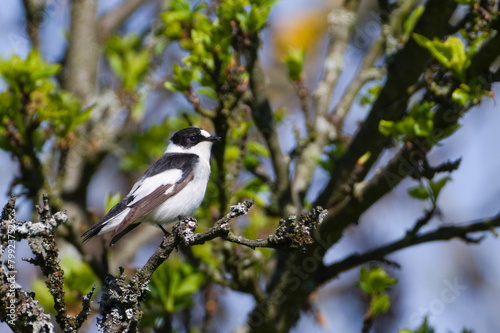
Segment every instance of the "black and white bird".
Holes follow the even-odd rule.
[[[174,221],[179,216],[192,216],[200,205],[204,197],[210,173],[210,159],[212,143],[221,139],[219,137],[210,135],[207,131],[197,128],[186,128],[175,133],[172,137],[163,156],[150,167],[134,185],[128,194],[103,217],[100,221],[85,232],[82,236],[84,242],[97,235],[113,231],[110,247],[127,233],[135,228],[142,222],[147,222],[160,225]]]

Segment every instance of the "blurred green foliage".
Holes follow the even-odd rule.
[[[108,60],[113,71],[121,81],[124,88],[130,90],[135,89],[142,81],[147,73],[151,68],[152,50],[144,47],[141,37],[135,34],[129,34],[122,37],[114,36],[109,39],[105,46],[105,52]]]
[[[387,292],[390,287],[397,284],[397,280],[389,276],[383,268],[377,267],[367,268],[363,267],[360,271],[359,287],[364,293],[370,296],[369,312],[371,317],[374,317],[384,313],[390,308],[390,299]]]
[[[48,142],[55,147],[64,155],[78,140],[76,128],[86,122],[90,116],[91,108],[83,110],[80,100],[68,92],[59,88],[55,76],[62,68],[56,64],[49,64],[43,60],[37,50],[32,50],[25,60],[18,56],[14,56],[9,59],[0,59],[0,76],[6,84],[5,90],[0,93],[0,148],[10,153],[19,163],[19,174],[14,179],[12,185],[22,185],[24,190],[30,197],[34,198],[47,181],[38,155]]]
[[[296,82],[302,79],[302,75],[305,57],[305,49],[289,49],[285,57],[284,62],[287,69],[289,78],[292,82]]]
[[[182,48],[189,52],[183,59],[184,66],[175,65],[172,81],[164,83],[166,88],[177,92],[186,93],[191,89],[191,84],[195,81],[199,83],[201,87],[199,93],[212,98],[220,97],[242,91],[247,83],[248,75],[241,65],[243,53],[252,43],[256,43],[257,33],[265,26],[271,6],[274,1],[264,0],[251,1],[247,0],[222,0],[215,10],[215,15],[211,15],[209,8],[203,1],[191,6],[187,0],[173,0],[170,4],[170,9],[161,15],[165,25],[165,34],[171,41],[177,41]]]
[[[398,121],[381,120],[379,124],[379,131],[386,136],[390,136],[398,140],[409,141],[417,137],[429,138],[432,134],[433,124],[434,126],[433,118],[434,116],[432,110],[434,103],[430,102],[424,102],[420,103],[415,103],[411,108],[407,116]]]
[[[153,125],[144,129],[131,132],[128,142],[130,146],[127,153],[120,161],[120,167],[126,171],[132,171],[143,172],[157,159],[163,154],[171,136],[177,129],[189,126],[185,118],[179,117],[170,117],[163,122]]]
[[[158,326],[158,320],[168,317],[172,314],[183,310],[194,305],[193,295],[200,290],[207,280],[206,275],[202,272],[196,271],[194,266],[187,261],[182,261],[177,257],[172,257],[158,268],[153,275],[150,284],[150,293],[148,293],[145,305],[146,309],[142,323],[147,326]]]
[[[359,285],[362,291],[369,295],[380,294],[384,292],[391,286],[397,283],[397,280],[389,276],[383,268],[379,267],[375,267],[367,268],[363,267],[360,271],[360,278]]]
[[[71,256],[67,255],[62,257],[60,264],[61,268],[64,272],[64,284],[65,302],[71,314],[76,315],[81,311],[81,302],[82,296],[89,292],[99,279],[98,279],[89,265],[79,259],[79,256]],[[55,314],[54,306],[54,302],[53,298],[42,279],[35,279],[32,283],[32,288],[35,293],[36,298],[45,309]]]
[[[362,95],[360,98],[360,105],[364,106],[373,104],[374,102],[377,98],[382,88],[382,84],[378,83],[372,86],[368,89],[366,94]]]
[[[431,41],[427,37],[413,32],[413,37],[419,45],[426,48],[437,61],[450,70],[455,77],[461,81],[465,80],[465,72],[471,63],[471,53],[466,53],[464,45],[460,38],[452,36],[443,42],[436,38]]]
[[[417,329],[413,330],[405,328],[403,329],[398,330],[398,333],[435,333],[435,330],[429,325],[427,316],[425,317],[422,322],[422,323]],[[465,329],[466,328],[462,329],[460,333],[474,333],[474,331],[473,330]]]
[[[406,42],[414,29],[416,24],[425,10],[425,6],[424,5],[420,5],[415,7],[405,21],[404,20],[403,27],[403,42]]]
[[[400,328],[399,333],[434,333],[434,329],[433,328],[429,326],[427,317],[425,317],[422,323],[418,328],[414,330],[406,329],[407,328],[401,329]]]
[[[322,168],[328,172],[333,172],[335,168],[335,161],[343,155],[346,149],[347,148],[345,144],[341,142],[338,143],[338,144],[330,146],[325,152],[323,157],[315,162]]]
[[[60,71],[60,66],[56,64],[49,64],[45,62],[37,51],[33,49],[25,60],[16,55],[9,59],[0,59],[0,75],[8,86],[0,95],[0,148],[8,151],[22,153],[22,146],[31,148],[38,153],[47,141],[55,138],[58,145],[63,146],[69,146],[76,140],[72,136],[76,127],[82,124],[89,118],[91,109],[83,110],[79,99],[59,88],[53,77]]]

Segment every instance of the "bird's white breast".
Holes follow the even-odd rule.
[[[210,165],[206,159],[200,158],[199,162],[194,171],[194,178],[178,193],[169,198],[143,218],[141,220],[145,222],[165,224],[176,220],[179,215],[184,216],[192,216],[196,211],[202,202],[205,195],[210,173]]]

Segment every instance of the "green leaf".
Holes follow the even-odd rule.
[[[287,68],[288,74],[289,79],[293,82],[295,82],[301,79],[302,75],[303,68],[305,56],[305,49],[300,49],[292,48],[288,50],[287,54],[284,59],[284,62]]]
[[[241,155],[241,151],[238,145],[227,145],[226,148],[224,156],[226,161],[235,161],[240,159]]]
[[[177,297],[188,296],[198,291],[202,286],[205,282],[206,278],[202,273],[191,273],[184,277],[180,283],[176,291]]]
[[[260,165],[260,161],[258,157],[252,154],[245,154],[243,157],[243,163],[244,167],[248,170],[254,170]]]
[[[466,90],[461,87],[455,89],[452,94],[452,100],[459,105],[463,107],[464,106],[470,101],[471,97],[467,90]]]
[[[458,130],[461,126],[457,121],[456,123],[449,125],[444,129],[444,131],[438,133],[434,133],[434,137],[432,138],[437,142],[438,142],[450,136]]]
[[[369,269],[363,267],[360,271],[360,278],[359,285],[363,292],[369,295],[374,295],[379,294],[385,291],[389,287],[397,283],[397,280],[391,277],[387,273],[384,269],[380,267],[376,267]]]
[[[448,182],[451,180],[452,180],[452,178],[448,176],[446,176],[439,180],[434,182],[435,181],[431,181],[429,185],[433,195],[433,201],[436,202],[439,195],[442,189],[446,184]]]
[[[125,89],[132,90],[142,81],[149,69],[152,56],[152,50],[143,47],[141,38],[135,34],[129,34],[123,37],[113,36],[106,42],[105,51],[109,64],[113,71],[121,81]]]
[[[182,262],[177,258],[172,258],[160,266],[152,276],[150,285],[151,291],[148,295],[146,305],[151,309],[161,309],[161,311],[172,314],[193,305],[192,295],[201,289],[206,280],[204,274],[199,272],[195,272],[193,266],[187,262]]]
[[[363,106],[373,104],[374,102],[377,98],[382,88],[382,85],[377,83],[373,85],[368,89],[366,94],[365,94],[360,97],[360,105]]]
[[[271,6],[260,7],[255,5],[250,7],[251,8],[247,18],[246,26],[245,30],[248,30],[249,32],[256,33],[260,31],[265,25],[271,8]]]
[[[370,305],[370,311],[373,316],[376,316],[385,313],[389,309],[390,305],[390,300],[389,295],[385,294],[379,294],[381,295],[377,295],[371,300]]]
[[[447,182],[451,180],[451,177],[447,176],[435,181],[430,181],[428,186],[418,186],[408,189],[408,194],[412,197],[419,200],[426,200],[430,199],[433,206],[435,206],[440,193],[442,189],[446,184]]]
[[[183,92],[187,91],[190,87],[192,82],[195,78],[195,72],[192,68],[182,67],[178,64],[174,64],[173,68],[173,72],[174,82],[170,83],[171,82],[165,82],[165,88],[175,91],[179,92]]]
[[[88,264],[82,261],[78,257],[70,256],[63,256],[60,263],[61,267],[64,272],[64,284],[63,288],[64,292],[64,298],[69,310],[81,307],[81,295],[87,293],[99,280],[95,275],[93,271]],[[35,293],[36,298],[46,310],[47,310],[55,314],[53,298],[46,286],[45,282],[41,279],[35,279],[32,283],[32,288]]]
[[[434,43],[426,37],[417,33],[413,33],[412,35],[415,41],[421,46],[429,50],[432,56],[442,64],[449,69],[450,65],[450,55],[448,54],[443,54],[442,50],[438,49]],[[437,41],[439,40],[434,40]]]
[[[317,164],[323,169],[329,173],[331,173],[334,171],[335,167],[335,163],[334,159],[330,158],[325,159],[317,158],[315,161],[316,165]]]
[[[430,194],[426,187],[418,186],[416,187],[415,187],[408,189],[408,194],[413,198],[420,200],[426,200],[430,198]]]
[[[452,74],[459,80],[464,81],[466,69],[470,66],[470,58],[466,55],[465,46],[459,37],[452,36],[448,37],[446,41],[442,42],[435,38],[431,41],[427,37],[413,32],[412,36],[419,45],[427,49],[435,59],[447,68],[451,70]]]
[[[48,83],[51,87],[53,85],[47,80],[60,71],[60,65],[56,64],[49,64],[45,62],[37,50],[33,49],[28,55],[26,59],[23,59],[16,55],[8,59],[0,59],[0,75],[11,89],[17,93],[23,93],[28,94],[41,87],[47,87]]]
[[[105,210],[108,211],[122,200],[122,197],[121,193],[110,194],[112,193],[110,192],[109,191],[105,199]]]
[[[246,70],[245,65],[241,64],[241,58],[249,49],[257,47],[258,34],[265,26],[273,1],[265,0],[260,1],[238,0],[221,0],[216,7],[210,7],[204,2],[197,2],[193,7],[187,0],[171,0],[168,10],[160,15],[165,24],[164,36],[172,40],[177,40],[181,48],[185,49],[189,53],[182,59],[183,67],[175,65],[173,79],[165,83],[165,88],[176,92],[187,93],[193,81],[199,83],[202,87],[197,93],[225,103],[248,88],[249,74]],[[300,68],[295,71],[301,72]]]
[[[239,119],[237,125],[231,127],[228,137],[234,140],[239,141],[245,137],[247,136],[249,130],[253,124],[252,121],[248,120]]]
[[[358,166],[362,166],[363,165],[370,159],[372,155],[371,151],[368,151],[365,153],[359,158],[358,159],[356,163]]]
[[[217,94],[215,90],[211,87],[201,87],[197,89],[198,93],[198,94],[206,96],[212,99],[217,100]]]
[[[55,313],[54,307],[54,303],[52,295],[51,295],[46,286],[44,281],[42,279],[38,278],[39,279],[34,279],[31,284],[32,289],[35,294],[35,299],[48,311],[52,313]]]
[[[165,81],[164,83],[164,87],[168,90],[178,92],[182,92],[178,90],[176,85],[175,84],[175,83],[169,81]]]
[[[395,133],[395,128],[396,122],[382,119],[379,123],[379,128],[378,128],[380,133],[386,136],[393,136],[394,131]]]
[[[425,6],[421,5],[419,5],[412,11],[408,17],[404,22],[403,26],[404,30],[404,35],[407,37],[413,30],[416,24],[425,10]]]
[[[270,155],[270,153],[268,149],[263,145],[257,142],[253,141],[250,141],[247,146],[247,150],[252,153],[265,157],[269,157]]]
[[[271,192],[268,184],[260,179],[255,177],[245,182],[232,196],[231,201],[238,201],[244,199],[250,198],[254,198],[256,205],[262,207],[266,206],[266,199],[260,195],[264,193],[268,194]]]
[[[0,147],[11,152],[20,159],[31,151],[33,153],[39,153],[48,141],[52,141],[57,149],[64,151],[74,145],[78,138],[74,132],[77,127],[87,121],[90,115],[90,109],[82,111],[80,100],[72,94],[59,88],[53,76],[59,72],[60,66],[56,64],[49,64],[45,62],[36,49],[33,49],[25,59],[16,56],[0,60],[0,73],[7,86],[4,92],[0,93],[0,133]],[[16,137],[16,140],[11,140],[4,136],[4,126],[8,122],[12,129],[10,135]],[[25,185],[20,179],[20,185]]]
[[[398,122],[386,120],[381,120],[379,124],[379,131],[386,136],[391,136],[398,140],[410,140],[416,137],[426,138],[431,137],[434,126],[433,114],[432,109],[434,105],[433,103],[425,102],[415,103],[411,108],[407,116]]]
[[[428,325],[428,320],[426,316],[420,326],[420,327],[415,330],[411,330],[406,328],[405,329],[401,329],[400,328],[399,333],[433,333],[435,332],[433,328]]]
[[[491,37],[491,33],[487,32],[482,32],[475,37],[472,41],[469,41],[469,46],[466,52],[468,59],[472,59],[472,58],[482,46],[486,40],[490,38]]]

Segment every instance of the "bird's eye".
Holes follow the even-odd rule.
[[[197,136],[191,136],[189,139],[194,142],[195,141],[197,141]]]

